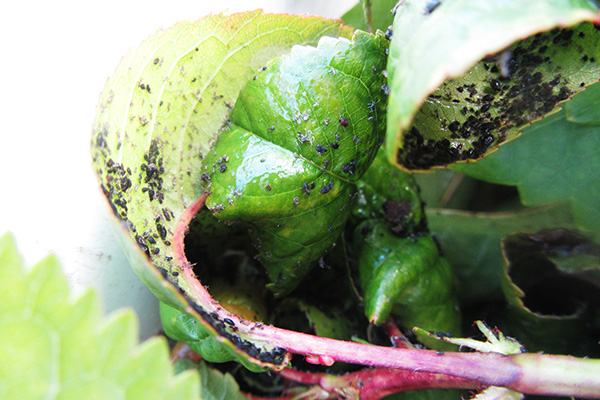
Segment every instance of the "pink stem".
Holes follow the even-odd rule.
[[[173,238],[173,243],[183,275],[191,289],[188,293],[209,313],[217,312],[221,319],[229,318],[240,335],[250,341],[266,343],[270,346],[283,348],[292,353],[305,355],[315,359],[320,358],[368,366],[407,370],[407,374],[416,372],[447,375],[481,383],[481,384],[513,388],[522,393],[539,394],[574,395],[595,398],[600,391],[600,381],[592,380],[585,389],[578,390],[577,375],[573,378],[574,382],[561,386],[555,383],[561,374],[548,374],[538,379],[540,368],[529,368],[537,362],[537,357],[554,357],[558,366],[565,361],[565,357],[555,356],[528,354],[504,355],[497,353],[482,353],[438,352],[430,350],[385,347],[325,338],[265,325],[245,320],[219,306],[205,288],[197,279],[189,262],[185,257],[183,240],[190,221],[204,205],[206,195],[203,195],[183,213]],[[427,375],[413,375],[417,382]]]
[[[310,385],[318,385],[325,390],[331,393],[338,393],[352,391],[362,400],[376,400],[394,393],[405,391],[436,388],[437,389],[477,389],[482,386],[480,383],[462,378],[445,375],[386,368],[373,368],[338,376],[324,373],[311,373],[298,371],[294,369],[285,369],[278,372],[281,376],[299,383]]]

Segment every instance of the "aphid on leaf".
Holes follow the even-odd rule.
[[[347,119],[345,118],[339,118],[338,123],[339,121],[339,124],[343,127],[347,127],[349,123]]]
[[[307,183],[308,182],[304,182],[302,186],[302,188],[304,192],[306,195],[310,195],[311,192],[309,187]]]
[[[385,33],[385,36],[387,40],[391,40],[393,35],[393,27],[391,24],[387,29]]]

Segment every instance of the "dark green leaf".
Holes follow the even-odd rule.
[[[317,47],[295,47],[290,55],[275,60],[244,87],[231,114],[232,127],[224,133],[204,161],[206,189],[211,192],[206,203],[219,219],[232,222],[241,221],[250,224],[252,238],[259,252],[257,257],[267,269],[271,283],[268,288],[281,295],[289,293],[332,245],[342,231],[351,209],[348,205],[355,190],[354,183],[369,167],[383,138],[385,122],[385,94],[381,88],[385,83],[385,77],[381,72],[385,66],[387,39],[358,31],[354,40],[323,38]]]
[[[508,304],[503,330],[513,336],[517,336],[529,351],[538,351],[591,356],[598,353],[596,335],[600,327],[598,323],[600,299],[600,281],[598,277],[600,269],[600,246],[582,235],[565,229],[545,230],[534,234],[520,233],[507,236],[502,242],[506,260],[503,278],[503,288]]]
[[[600,174],[600,157],[597,156],[600,149],[600,137],[596,126],[572,123],[567,120],[563,110],[526,129],[522,137],[501,147],[497,152],[476,163],[457,165],[452,168],[479,179],[518,187],[521,200],[523,204],[532,206],[553,203],[566,203],[570,208],[578,227],[597,232],[600,228],[600,214],[597,209],[600,202],[600,186],[597,178]]]
[[[409,329],[417,326],[427,330],[438,331],[456,334],[460,332],[460,315],[454,293],[454,281],[450,265],[440,255],[436,244],[430,236],[401,238],[394,236],[385,222],[377,220],[367,220],[356,228],[354,237],[366,315],[372,323],[383,323],[391,312],[399,318],[405,328]],[[418,337],[427,345],[440,347],[438,342],[427,337]]]
[[[415,182],[414,176],[399,170],[387,161],[384,150],[380,149],[370,168],[357,183],[358,194],[353,213],[355,219],[360,220],[376,218],[382,218],[391,223],[396,234],[405,236],[422,231],[425,227],[425,217],[419,193],[419,188]]]
[[[574,228],[574,224],[570,213],[562,207],[542,207],[518,211],[498,213],[481,213],[443,209],[427,209],[428,225],[432,233],[441,244],[444,256],[451,264],[458,279],[459,290],[457,292],[463,302],[474,303],[501,298],[501,276],[502,252],[500,241],[506,235],[523,230],[530,231],[559,227]],[[473,282],[481,283],[474,286]]]
[[[409,169],[423,169],[481,157],[495,150],[499,144],[518,136],[520,128],[552,112],[557,104],[600,78],[600,33],[590,22],[568,30],[551,28],[573,26],[584,21],[597,21],[600,17],[596,6],[593,2],[569,0],[550,2],[539,0],[526,2],[501,0],[482,3],[476,0],[441,1],[433,10],[428,0],[407,1],[397,10],[388,66],[391,88],[388,118],[387,149],[389,159]]]

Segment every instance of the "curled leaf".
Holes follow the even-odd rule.
[[[365,314],[372,323],[381,323],[393,312],[407,329],[419,326],[429,330],[446,332],[457,335],[460,331],[460,315],[454,293],[454,283],[450,265],[440,255],[434,240],[429,236],[400,238],[393,235],[385,221],[367,220],[357,227],[354,234],[354,241],[356,249],[365,306]],[[420,340],[435,346],[435,341],[421,335]]]
[[[550,2],[540,0],[524,2],[502,0],[481,2],[474,0],[440,1],[432,8],[428,0],[406,1],[397,9],[388,67],[391,87],[386,144],[388,159],[406,169],[426,169],[480,158],[494,151],[501,144],[518,136],[521,128],[554,111],[557,105],[585,87],[600,80],[599,46],[600,31],[590,23],[577,24],[587,21],[599,22],[600,14],[595,2],[565,0]]]
[[[107,82],[97,107],[92,136],[92,154],[95,172],[113,213],[118,238],[135,271],[160,300],[195,317],[212,336],[219,336],[222,344],[239,357],[263,366],[281,365],[286,359],[267,356],[276,350],[265,341],[251,346],[234,334],[232,328],[225,325],[210,296],[196,279],[183,251],[183,241],[188,225],[203,203],[201,180],[201,161],[218,136],[243,84],[271,59],[286,52],[295,44],[313,44],[323,35],[348,36],[352,31],[341,26],[339,21],[313,17],[265,14],[257,11],[230,15],[209,15],[195,22],[183,22],[150,37],[135,51],[129,53],[120,63],[113,77]],[[256,356],[260,350],[261,359],[250,356],[249,351]]]
[[[228,222],[240,221],[249,224],[252,238],[260,261],[266,267],[271,282],[269,288],[280,295],[289,293],[332,245],[340,234],[351,211],[349,205],[356,190],[354,184],[369,167],[383,138],[385,122],[385,77],[381,70],[385,68],[387,41],[383,36],[357,32],[353,40],[323,38],[317,47],[295,47],[290,55],[275,60],[244,87],[231,114],[231,127],[221,135],[215,146],[204,160],[205,188],[211,193],[206,204],[218,218]]]
[[[597,353],[593,332],[598,332],[598,300],[600,292],[600,246],[588,238],[575,232],[563,229],[541,231],[534,234],[520,233],[507,236],[502,242],[506,260],[503,279],[503,288],[507,301],[507,315],[504,330],[519,338],[522,343],[531,351],[536,351],[588,355]]]

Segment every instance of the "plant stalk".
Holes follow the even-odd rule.
[[[248,340],[267,343],[273,346],[282,348],[292,353],[308,356],[314,359],[324,359],[375,367],[381,367],[433,374],[441,374],[473,381],[482,386],[502,386],[526,394],[573,396],[583,398],[600,398],[600,360],[582,359],[573,357],[528,353],[508,355],[477,352],[467,353],[386,347],[331,339],[264,325],[244,320],[216,305],[217,304],[206,289],[197,279],[183,251],[183,238],[189,222],[204,204],[205,195],[188,208],[179,225],[173,243],[177,250],[182,267],[182,273],[195,297],[208,313],[215,313],[222,319],[228,318],[243,337]],[[431,386],[431,388],[443,388],[444,386]],[[426,375],[413,375],[418,378]]]

